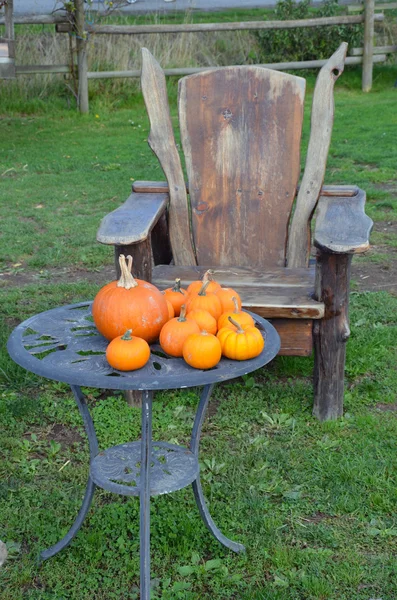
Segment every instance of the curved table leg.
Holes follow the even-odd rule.
[[[245,552],[245,547],[241,544],[234,542],[226,537],[216,526],[208,510],[203,493],[199,474],[197,478],[192,484],[193,490],[197,505],[202,518],[206,526],[216,539],[223,545],[237,553],[241,552]],[[201,396],[194,423],[191,442],[190,449],[198,458],[199,446],[199,442],[201,431],[205,416],[205,412],[213,389],[214,385],[206,385],[203,389]]]
[[[79,530],[89,510],[96,486],[89,475],[84,498],[78,514],[72,526],[65,536],[58,542],[54,545],[40,553],[39,563],[53,556],[63,549],[68,546]],[[89,442],[90,459],[93,459],[98,452],[98,443],[93,424],[85,399],[80,387],[72,385],[71,387],[80,413],[82,417],[85,429]]]
[[[141,600],[150,600],[150,469],[152,449],[152,405],[153,391],[142,391],[142,422],[141,455],[140,484],[140,596]]]

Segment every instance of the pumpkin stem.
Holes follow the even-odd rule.
[[[182,322],[186,321],[186,306],[184,303],[181,307],[180,314],[177,321]]]
[[[202,280],[204,284],[205,283],[208,281],[213,281],[213,276],[215,273],[215,271],[211,269],[208,269],[205,273]]]
[[[237,329],[237,333],[242,334],[240,333],[244,333],[244,331],[243,329],[238,322],[234,320],[230,315],[228,318],[228,319]]]
[[[206,290],[209,285],[211,281],[210,279],[209,279],[204,282],[203,280],[203,284],[199,292],[198,293],[199,296],[205,296],[206,294]]]
[[[128,269],[131,274],[132,272],[133,259],[131,255],[129,255],[126,257]]]
[[[234,306],[235,307],[233,312],[236,314],[240,313],[237,299],[234,295],[232,298],[232,299]]]
[[[117,287],[121,287],[127,290],[138,286],[138,284],[130,272],[129,267],[132,266],[132,257],[128,256],[128,267],[126,261],[125,256],[121,254],[119,257],[119,262],[121,273],[120,279],[117,284]]]
[[[132,329],[128,329],[125,334],[120,338],[123,340],[128,341],[132,340]]]
[[[182,290],[181,289],[181,280],[180,278],[176,278],[175,281],[175,283],[172,289],[173,292],[178,292],[182,294],[183,294]]]

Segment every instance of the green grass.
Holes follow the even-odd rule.
[[[155,589],[152,600],[197,600],[203,598],[243,600],[394,600],[396,596],[397,417],[396,396],[397,297],[386,293],[355,293],[351,294],[351,336],[347,349],[345,417],[322,425],[312,417],[312,358],[281,357],[254,375],[216,387],[201,444],[203,486],[214,519],[226,535],[247,545],[247,555],[236,555],[221,547],[202,524],[190,488],[152,500],[151,553]],[[44,104],[40,113],[5,115],[0,119],[0,139],[8,141],[0,150],[1,279],[11,281],[13,273],[35,277],[36,284],[2,288],[0,376],[0,538],[8,543],[10,558],[0,571],[1,600],[137,600],[139,580],[139,502],[99,491],[82,530],[69,548],[38,568],[36,559],[40,550],[56,542],[68,530],[80,506],[87,476],[88,450],[80,418],[67,386],[31,375],[13,363],[4,349],[10,330],[26,317],[49,308],[94,297],[98,284],[68,280],[69,268],[95,272],[113,261],[113,250],[94,241],[101,217],[126,199],[133,179],[163,179],[162,172],[146,144],[148,125],[140,95],[134,94],[127,107],[115,109],[95,98],[90,116]],[[396,69],[377,69],[373,94],[363,95],[359,90],[359,73],[348,72],[337,87],[335,124],[326,183],[358,184],[368,191],[367,211],[375,221],[396,221],[397,211],[395,196],[397,153],[396,90],[391,88]],[[86,389],[101,448],[138,438],[140,411],[128,407],[120,394]],[[154,438],[188,444],[198,389],[157,393],[154,405]],[[397,243],[390,233],[375,232],[376,251],[367,258],[384,265]],[[169,89],[175,118],[175,84],[170,80]],[[50,281],[55,268],[62,274],[54,283]],[[307,144],[308,123],[306,118],[304,139]],[[311,101],[311,91],[307,99],[307,116]]]

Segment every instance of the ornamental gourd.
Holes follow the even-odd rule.
[[[158,337],[163,326],[168,320],[168,307],[164,296],[155,286],[145,281],[134,278],[130,271],[132,264],[132,259],[129,255],[127,265],[124,255],[120,255],[119,260],[121,275],[119,281],[112,282],[103,287],[95,297],[92,307],[92,314],[95,325],[100,333],[109,340],[124,334],[128,329],[132,329],[135,336],[145,339],[149,343],[154,342]]]
[[[182,350],[183,344],[188,336],[194,333],[199,333],[200,329],[197,323],[194,321],[186,319],[186,308],[184,304],[181,308],[180,316],[172,319],[165,324],[162,329],[160,335],[160,344],[163,350],[168,354],[175,357],[182,357],[183,353]]]
[[[215,319],[208,311],[200,309],[196,309],[189,312],[186,316],[187,320],[191,320],[195,321],[198,325],[201,331],[205,331],[211,334],[215,335],[217,331],[217,323]]]
[[[204,284],[208,282],[207,291],[216,293],[221,290],[221,285],[213,279],[214,270],[208,269],[205,273],[202,280],[198,280],[193,282],[188,286],[187,291],[188,294],[194,294],[199,292]]]
[[[119,336],[113,339],[107,347],[106,352],[106,359],[112,367],[120,371],[130,371],[142,368],[148,361],[150,357],[150,349],[148,344],[144,339],[131,335],[132,331],[130,328],[123,336]]]
[[[186,303],[187,297],[187,291],[181,287],[181,279],[177,278],[173,287],[167,288],[163,293],[165,297],[172,305],[174,309],[175,315],[176,317],[180,315],[180,310],[182,305]]]
[[[229,359],[238,360],[246,360],[254,358],[260,354],[264,347],[264,340],[259,330],[255,327],[248,327],[244,330],[232,317],[228,317],[229,321],[236,327],[236,331],[229,328],[223,328],[219,330],[217,336],[221,344],[222,350],[222,354]]]
[[[223,327],[227,327],[234,330],[237,328],[229,321],[229,315],[236,322],[244,329],[247,327],[254,327],[255,325],[254,319],[247,313],[240,310],[238,304],[237,299],[233,296],[234,311],[230,311],[224,312],[218,320],[218,330],[222,329]]]
[[[188,300],[186,308],[188,313],[194,310],[200,309],[208,311],[215,319],[217,321],[221,315],[222,309],[220,301],[216,294],[212,292],[208,292],[207,289],[211,281],[207,281],[207,282],[203,284],[199,292],[190,294]]]
[[[217,292],[217,295],[220,300],[222,307],[222,312],[233,311],[236,305],[233,299],[235,299],[238,306],[238,310],[241,310],[242,302],[241,304],[241,299],[238,293],[232,288],[223,287]]]
[[[210,369],[217,365],[221,358],[221,345],[217,337],[204,331],[191,335],[189,335],[183,345],[183,358],[189,365],[197,369]]]

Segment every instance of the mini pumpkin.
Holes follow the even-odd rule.
[[[200,329],[198,325],[195,321],[186,319],[186,306],[182,304],[180,316],[172,319],[165,324],[162,329],[160,335],[160,344],[163,350],[168,354],[175,357],[182,357],[183,353],[182,349],[184,342],[189,335],[195,333],[199,333]]]
[[[242,302],[241,304],[241,299],[238,293],[234,289],[226,287],[222,287],[217,293],[217,295],[221,302],[222,308],[222,312],[233,311],[235,308],[235,303],[232,298],[235,298],[238,305],[238,309],[241,310]]]
[[[255,327],[248,327],[244,330],[230,315],[228,318],[231,323],[236,327],[236,331],[226,327],[219,330],[217,336],[221,344],[223,355],[230,359],[237,360],[246,360],[254,358],[260,354],[264,347],[264,340],[259,330]]]
[[[226,327],[236,330],[235,326],[229,321],[229,315],[235,321],[244,329],[247,327],[254,327],[255,325],[254,319],[247,313],[243,311],[239,308],[237,299],[234,297],[232,298],[234,305],[234,310],[230,311],[224,312],[218,320],[218,330],[223,329],[221,328]]]
[[[199,292],[190,294],[188,299],[187,306],[187,313],[199,309],[208,311],[215,319],[217,321],[220,316],[222,312],[221,304],[219,299],[215,293],[206,291],[211,281],[207,281],[207,282],[203,284]]]
[[[173,287],[167,288],[163,293],[165,297],[172,305],[174,309],[175,315],[173,316],[179,316],[180,312],[181,306],[186,303],[187,295],[187,291],[181,287],[181,279],[177,278]]]
[[[198,280],[193,282],[188,286],[187,291],[188,294],[194,294],[199,292],[204,284],[208,282],[207,291],[216,293],[221,290],[221,285],[213,279],[214,271],[210,269],[204,273],[202,280]]]
[[[221,348],[221,344],[217,337],[205,331],[201,331],[200,333],[189,335],[183,345],[183,358],[192,367],[203,370],[212,368],[217,365],[221,358],[222,353]]]
[[[168,320],[169,320],[175,317],[175,313],[174,308],[171,302],[166,298],[166,300],[168,311]]]
[[[196,309],[189,312],[186,316],[187,320],[194,320],[198,325],[201,331],[206,331],[211,334],[215,335],[217,331],[217,323],[215,319],[208,311],[200,309]]]
[[[131,335],[133,330],[129,329],[123,336],[118,336],[111,341],[107,347],[106,352],[106,358],[109,364],[114,368],[120,371],[130,371],[142,368],[148,361],[150,357],[150,349],[148,344],[144,339]]]
[[[129,329],[133,330],[135,336],[144,338],[149,344],[157,339],[163,326],[168,321],[168,307],[164,296],[155,286],[145,281],[134,278],[130,271],[132,264],[132,258],[128,256],[128,267],[124,255],[120,255],[119,260],[121,275],[119,281],[114,281],[106,285],[97,293],[92,306],[92,314],[95,325],[100,333],[109,340],[122,335]]]

